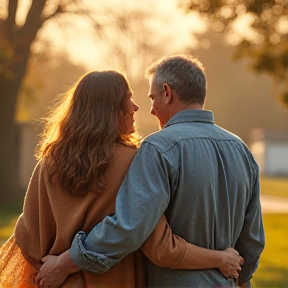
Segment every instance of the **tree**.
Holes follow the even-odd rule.
[[[17,126],[14,121],[14,117],[18,94],[21,88],[22,81],[26,72],[32,44],[37,37],[37,34],[45,22],[64,13],[83,14],[78,1],[66,0],[59,1],[43,0],[33,0],[30,7],[23,25],[17,24],[16,19],[17,7],[21,4],[20,0],[7,0],[7,15],[0,18],[0,58],[1,62],[0,71],[0,89],[1,93],[0,104],[0,133],[1,137],[0,148],[0,200],[14,200],[19,192],[19,186],[17,174],[17,150]],[[89,17],[88,13],[84,14]]]
[[[162,13],[162,3],[153,0],[131,1],[124,1],[116,5],[116,1],[50,0],[32,0],[26,17],[22,24],[16,21],[18,8],[25,1],[15,0],[5,0],[8,8],[6,14],[1,12],[4,6],[0,4],[0,89],[1,93],[0,104],[0,133],[2,141],[0,143],[0,201],[17,199],[15,195],[19,193],[19,186],[17,182],[17,126],[14,121],[17,100],[27,69],[33,50],[37,45],[47,49],[47,44],[39,45],[39,40],[43,41],[43,32],[50,23],[58,22],[57,29],[67,32],[75,39],[81,36],[74,31],[76,21],[75,17],[83,23],[84,18],[94,30],[94,34],[90,36],[97,44],[94,55],[101,54],[100,49],[105,50],[105,69],[113,67],[126,71],[128,76],[136,84],[138,75],[143,79],[144,67],[157,57],[180,51],[180,46],[185,48],[191,40],[187,36],[192,34],[194,27],[184,30],[178,31],[176,36],[171,33],[171,28],[182,19],[188,16],[180,9],[176,10],[177,2],[171,1],[165,4],[165,8],[170,7],[173,15]],[[178,35],[182,36],[180,41],[175,41]],[[86,25],[80,34],[86,33]],[[161,34],[155,27],[160,27]],[[163,43],[170,43],[164,46]],[[111,65],[113,61],[115,65]]]
[[[196,10],[200,12],[204,17],[208,17],[212,23],[211,27],[217,32],[221,32],[230,44],[236,46],[235,59],[246,57],[250,58],[251,68],[258,73],[268,73],[279,83],[280,99],[288,109],[288,11],[288,1],[286,0],[206,0],[201,1],[195,0],[189,0],[180,2],[183,8],[189,11]],[[237,25],[241,22],[244,23],[246,20],[246,25],[245,30]]]

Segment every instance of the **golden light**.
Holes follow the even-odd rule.
[[[25,22],[26,17],[31,5],[32,1],[33,0],[20,0],[22,1],[18,1],[17,11],[16,14],[16,18],[15,20],[17,25],[22,26]],[[1,0],[0,3],[0,18],[4,18],[5,19],[8,15],[8,0]]]
[[[23,1],[18,1],[18,4],[16,16],[16,23],[21,26],[25,23],[26,17],[31,5],[32,1],[33,0],[21,0]]]
[[[269,40],[271,44],[275,45],[279,43],[280,42],[280,38],[279,34],[274,33],[270,35]]]
[[[241,12],[236,18],[232,24],[231,26],[231,30],[228,35],[227,38],[228,43],[232,45],[237,45],[241,43],[244,39],[247,40],[252,43],[259,44],[264,40],[263,36],[257,32],[257,30],[253,28],[253,24],[255,20],[255,15],[251,13],[244,13],[245,9],[241,6],[242,8],[238,11],[242,11]],[[272,38],[275,40],[276,42],[276,38]]]
[[[207,28],[207,24],[205,19],[200,17],[198,13],[194,11],[188,13],[178,8],[178,2],[173,0],[144,0],[135,1],[127,0],[118,1],[112,0],[107,0],[103,1],[82,1],[84,11],[95,10],[95,19],[100,25],[99,33],[92,27],[90,22],[84,17],[79,17],[71,15],[66,19],[71,26],[68,31],[61,22],[65,18],[55,21],[48,21],[38,35],[40,39],[49,39],[55,53],[67,52],[73,63],[83,65],[89,69],[108,69],[119,69],[122,64],[118,62],[120,58],[129,58],[129,66],[130,74],[139,73],[139,61],[143,61],[141,58],[142,49],[146,49],[145,53],[148,54],[158,53],[164,55],[175,53],[183,53],[186,47],[195,47],[198,45],[210,46],[208,42],[199,43],[197,39],[193,35],[196,33],[203,33]],[[42,49],[40,43],[35,43],[32,49],[36,52]]]
[[[288,33],[288,16],[284,16],[280,17],[276,25],[276,30],[279,34],[283,34]]]
[[[227,19],[231,17],[232,16],[234,12],[232,8],[227,5],[226,5],[220,8],[220,15],[225,18]]]

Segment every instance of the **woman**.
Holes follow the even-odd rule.
[[[87,73],[65,96],[62,102],[48,118],[37,153],[38,161],[29,184],[24,203],[23,214],[19,217],[14,233],[0,251],[0,286],[5,288],[16,287],[33,287],[33,277],[41,265],[41,258],[47,254],[58,255],[69,248],[75,234],[80,230],[88,232],[108,214],[114,213],[114,205],[118,189],[139,146],[139,138],[134,126],[134,113],[140,108],[132,101],[132,91],[125,77],[116,71],[104,71]],[[240,269],[238,252],[231,248],[226,251],[211,251],[186,243],[183,239],[173,235],[163,215],[152,234],[143,247],[145,255],[160,265],[175,268],[223,268],[223,273],[227,276],[237,273],[236,269]],[[76,273],[68,277],[61,287],[77,288],[98,287],[138,287],[146,285],[138,252],[129,255],[111,269],[107,273],[96,275],[86,271]],[[201,253],[201,257],[194,259],[195,253]]]

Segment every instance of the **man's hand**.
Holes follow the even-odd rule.
[[[41,288],[56,288],[60,287],[63,282],[65,281],[69,274],[75,273],[81,269],[75,265],[71,257],[70,258],[69,249],[59,256],[55,256],[51,255],[45,256],[42,260],[43,264],[38,273],[35,279],[37,286]]]
[[[59,256],[55,256],[49,255],[42,259],[43,263],[43,264],[38,273],[35,279],[35,281],[38,287],[44,288],[49,287],[54,288],[58,288],[65,281],[68,276],[69,275],[63,274],[62,269],[61,270],[62,264],[60,260],[59,261]]]
[[[219,267],[219,269],[224,276],[229,280],[231,281],[234,279],[232,278],[237,279],[241,270],[241,266],[244,262],[244,260],[235,249],[231,248],[228,248],[222,252],[226,254],[225,255],[223,266]]]

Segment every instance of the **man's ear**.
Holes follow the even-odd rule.
[[[164,96],[165,98],[165,103],[168,104],[171,102],[172,98],[172,90],[169,84],[165,83],[163,85]]]

